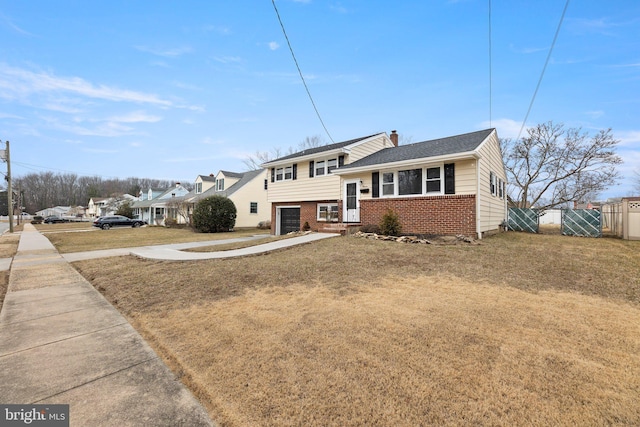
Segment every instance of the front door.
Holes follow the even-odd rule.
[[[345,222],[352,223],[356,223],[360,222],[359,201],[359,181],[345,182],[344,218]]]

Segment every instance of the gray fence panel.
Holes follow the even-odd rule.
[[[589,209],[575,209],[577,210],[565,209],[562,214],[562,234],[564,235],[588,237],[602,237],[602,216],[600,211]]]
[[[509,208],[507,226],[509,230],[517,231],[521,231],[533,233],[538,233],[539,227],[539,214],[538,209],[516,208]]]

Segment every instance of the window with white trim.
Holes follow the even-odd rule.
[[[224,178],[220,178],[222,179],[216,179],[216,190],[219,191],[223,191],[224,189]]]
[[[494,196],[498,195],[497,194],[497,191],[496,176],[494,172],[490,172],[490,193]]]
[[[288,166],[284,168],[284,180],[291,180],[293,175],[293,171],[292,166]]]
[[[433,193],[441,193],[442,185],[442,175],[440,167],[426,168],[426,194]]]
[[[338,220],[338,203],[327,203],[325,204],[317,204],[317,221],[335,222],[339,221]]]
[[[386,172],[388,173],[383,173],[382,186],[382,195],[385,196],[391,196],[395,194],[394,173],[392,172]]]
[[[398,194],[401,195],[422,194],[422,169],[418,168],[419,169],[402,170],[398,171]]]
[[[315,176],[320,176],[325,175],[325,161],[317,161],[315,164]]]
[[[277,168],[275,172],[276,181],[282,181],[284,178],[284,168]]]
[[[197,182],[195,185],[195,190],[196,194],[198,194],[202,193],[202,184],[201,182]]]
[[[440,165],[432,167],[408,169],[382,173],[382,181],[378,184],[377,178],[374,185],[379,186],[380,191],[375,190],[372,197],[379,197],[378,194],[383,197],[388,196],[432,195],[451,194],[455,194],[453,171],[453,165]],[[451,171],[450,176],[449,190],[445,191],[445,166],[448,166]]]
[[[329,159],[327,162],[327,174],[331,174],[333,170],[335,170],[338,166],[338,160],[336,159]]]

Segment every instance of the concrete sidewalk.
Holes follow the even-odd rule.
[[[215,252],[185,252],[181,249],[197,247],[210,246],[247,241],[266,237],[264,235],[202,242],[196,242],[162,245],[93,251],[62,254],[62,256],[66,261],[71,262],[106,257],[132,255],[147,259],[183,261],[240,257],[270,252],[298,245],[309,243],[328,238],[341,236],[339,234],[321,233],[311,233],[303,235],[239,249]]]
[[[50,242],[29,224],[25,224],[11,269],[8,290],[0,316],[0,395],[2,403],[31,404],[70,404],[70,426],[214,426],[205,410],[129,324],[57,251]]]

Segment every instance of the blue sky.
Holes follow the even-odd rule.
[[[309,136],[320,135],[326,143],[331,141],[317,117],[299,77],[271,1],[108,1],[0,1],[0,141],[11,140],[12,174],[19,175],[47,170],[108,177],[145,177],[192,182],[198,174],[245,170],[244,159],[253,152],[295,146]],[[558,0],[492,0],[492,97],[489,103],[489,0],[358,1],[280,0],[276,3],[312,96],[333,141],[337,142],[397,128],[403,142],[417,142],[496,126],[500,137],[517,137],[553,39],[565,2]],[[601,197],[631,195],[632,171],[640,169],[640,1],[571,1],[527,125],[551,120],[592,132],[612,127],[625,163],[619,169],[625,179]]]

